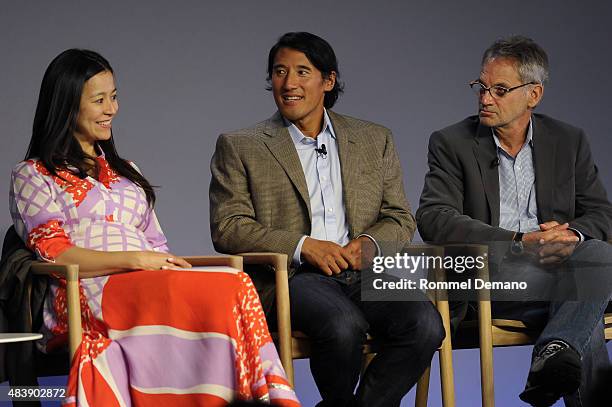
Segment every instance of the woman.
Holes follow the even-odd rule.
[[[168,252],[166,241],[152,209],[155,201],[154,189],[133,164],[119,157],[114,145],[111,128],[118,106],[113,70],[103,57],[93,51],[72,49],[62,53],[51,62],[44,75],[34,121],[33,132],[26,159],[15,167],[12,174],[11,211],[17,232],[40,259],[61,264],[80,264],[81,294],[83,341],[73,361],[69,379],[68,404],[104,406],[109,405],[192,405],[221,406],[234,399],[255,399],[288,406],[300,405],[287,382],[267,329],[259,300],[250,279],[241,271],[194,272],[180,269],[191,267],[186,261]],[[43,345],[46,352],[65,345],[67,329],[65,281],[54,280],[44,308]]]

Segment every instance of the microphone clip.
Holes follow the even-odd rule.
[[[327,157],[327,152],[325,144],[321,144],[321,147],[319,148],[315,148],[315,151],[317,155],[317,157],[322,157],[320,158],[326,159]]]

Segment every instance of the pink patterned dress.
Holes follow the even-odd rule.
[[[81,279],[81,298],[83,341],[73,361],[69,377],[67,405],[92,406],[159,406],[163,405],[190,406],[223,406],[235,399],[264,401],[281,406],[300,406],[289,384],[268,331],[258,296],[249,277],[241,271],[225,267],[211,267],[198,271],[166,270],[144,270],[99,277]],[[40,259],[51,262],[64,251],[74,246],[103,251],[153,250],[168,252],[166,241],[153,211],[149,209],[143,190],[113,171],[104,157],[97,158],[99,177],[81,179],[69,171],[59,171],[60,177],[52,176],[38,160],[29,160],[19,164],[13,169],[10,209],[17,232]],[[44,309],[44,338],[40,345],[46,352],[65,345],[67,338],[67,316],[65,282],[54,278]]]

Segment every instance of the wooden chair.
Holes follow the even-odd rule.
[[[31,270],[35,275],[58,276],[66,279],[66,290],[68,314],[69,363],[81,342],[82,335],[81,314],[79,295],[79,265],[59,265],[51,263],[36,262],[31,266]],[[188,262],[194,266],[228,266],[242,270],[242,258],[238,256],[194,256],[192,257],[184,257]]]
[[[495,403],[494,392],[493,358],[493,347],[499,347],[529,345],[533,345],[541,332],[529,328],[522,321],[503,319],[493,319],[491,315],[491,304],[488,291],[481,290],[478,295],[478,321],[465,321],[460,324],[452,341],[452,349],[466,349],[479,348],[480,352],[481,384],[482,407],[494,407]],[[462,245],[465,251],[463,255],[479,256],[488,254],[488,248],[484,245]],[[604,332],[606,341],[612,339],[612,312],[604,315],[605,328]],[[478,278],[489,279],[488,265],[479,272]],[[440,362],[441,376],[443,370],[452,369],[452,364],[444,363]],[[426,406],[426,394],[425,403],[421,405]]]
[[[271,264],[275,270],[276,296],[276,308],[278,324],[278,332],[272,334],[276,341],[279,349],[280,358],[290,383],[294,385],[294,378],[293,359],[308,358],[311,353],[311,345],[306,335],[298,331],[292,331],[290,317],[290,304],[288,283],[287,258],[286,254],[270,253],[241,253],[245,265],[252,264]],[[443,323],[447,334],[439,350],[441,364],[448,368],[440,370],[443,402],[445,407],[455,407],[450,333],[450,323],[448,305],[448,301],[433,298],[437,308],[443,317]],[[415,405],[419,407],[426,405],[429,380],[429,368],[420,380],[417,390],[417,397]],[[441,255],[443,248],[428,245],[411,245],[409,250],[428,255]],[[373,357],[376,351],[376,340],[369,336],[364,348],[364,369]],[[433,270],[437,277],[442,275],[442,269]]]

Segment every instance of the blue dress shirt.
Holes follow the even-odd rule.
[[[505,229],[525,233],[540,230],[537,215],[535,180],[535,173],[533,163],[533,134],[531,120],[530,122],[525,142],[517,156],[513,157],[504,150],[497,135],[492,129],[493,137],[497,148],[500,195],[500,219],[499,226]]]
[[[341,169],[335,133],[327,112],[325,110],[322,131],[314,138],[305,136],[295,125],[284,119],[298,154],[305,177],[308,189],[311,209],[311,217],[312,221],[310,237],[320,240],[332,241],[344,247],[349,241],[349,227],[347,221],[343,198]],[[301,264],[300,258],[302,245],[307,236],[303,236],[299,242],[293,257],[293,264],[297,265]],[[326,154],[317,153],[316,149],[321,149],[325,145]]]
[[[500,195],[500,217],[499,226],[505,229],[526,233],[540,230],[537,214],[537,207],[535,181],[535,172],[533,162],[533,132],[532,121],[530,120],[525,142],[516,157],[512,157],[502,147],[498,137],[492,129],[493,138],[497,148]],[[569,228],[578,235],[580,242],[584,241],[584,236],[579,230]]]

